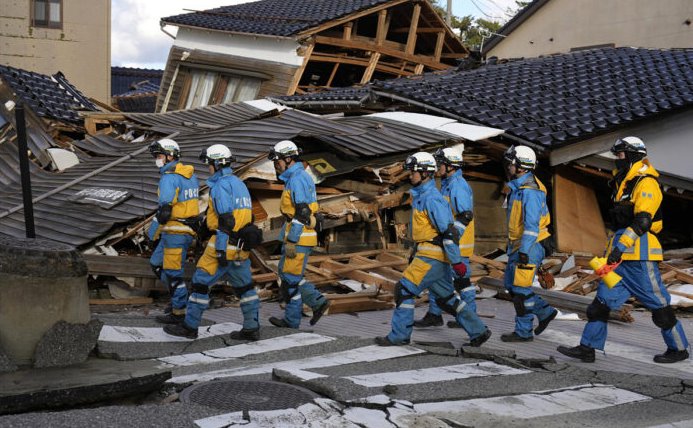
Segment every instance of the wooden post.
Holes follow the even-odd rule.
[[[437,35],[436,47],[435,48],[434,55],[435,61],[436,61],[440,62],[443,46],[444,45],[445,33],[444,31],[440,31]]]
[[[421,4],[415,4],[411,20],[405,53],[409,54],[413,54],[415,50],[416,43],[417,37],[417,31],[421,8]]]
[[[353,27],[353,22],[349,22],[344,25],[343,38],[346,40],[351,40],[352,31]]]
[[[326,84],[326,87],[331,87],[332,83],[340,64],[339,62],[336,62],[333,67],[332,71],[328,80]]]
[[[315,41],[306,47],[304,54],[304,59],[302,64],[296,71],[293,78],[291,83],[287,91],[287,95],[293,95],[296,91],[299,84],[302,76],[309,61],[313,51],[315,45]]]
[[[424,67],[424,65],[422,64],[417,64],[415,68],[414,73],[415,75],[419,75],[423,73]]]
[[[368,65],[361,80],[360,84],[365,84],[369,82],[377,65],[378,61],[380,57],[380,52],[371,52],[371,57]]]
[[[386,37],[389,25],[388,13],[387,8],[379,12],[378,18],[378,22],[376,38],[376,45],[381,47]]]

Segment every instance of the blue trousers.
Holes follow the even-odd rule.
[[[193,277],[193,292],[188,301],[185,322],[190,328],[197,328],[200,323],[204,310],[208,308],[209,302],[208,290],[211,286],[226,278],[234,289],[244,289],[240,294],[240,304],[243,315],[243,329],[254,330],[259,329],[259,312],[260,302],[255,287],[251,287],[252,279],[249,259],[238,261],[229,260],[227,267],[220,267],[216,263],[216,269],[210,268],[208,264],[204,264],[206,270],[200,267],[202,263],[202,258]],[[207,285],[206,293],[196,290],[196,284]],[[210,273],[207,269],[215,271]]]
[[[668,306],[671,298],[663,284],[657,262],[649,261],[623,261],[614,271],[623,278],[619,283],[610,289],[602,282],[598,285],[597,298],[612,310],[617,310],[626,302],[629,297],[634,296],[650,311]],[[587,323],[583,331],[581,344],[597,349],[604,350],[607,334],[607,322],[594,320]],[[661,333],[668,349],[679,350],[688,349],[689,343],[679,320],[671,329],[661,329]]]
[[[504,286],[514,297],[516,315],[515,320],[515,333],[519,336],[527,338],[533,336],[533,319],[535,315],[538,320],[543,320],[550,316],[555,309],[534,293],[531,287],[521,287],[513,285],[515,270],[518,263],[519,255],[517,251],[509,255],[504,277]],[[539,243],[535,243],[531,248],[528,254],[530,264],[540,266],[544,257],[544,249]]]
[[[475,300],[476,296],[476,287],[470,284],[470,285],[462,289],[460,295],[461,300],[465,302],[470,309],[475,312],[477,309]],[[442,311],[436,302],[434,298],[429,298],[429,308],[428,312],[434,315],[441,315]],[[464,278],[471,278],[471,267],[468,257],[462,257],[462,260],[467,269]],[[453,271],[453,279],[458,279],[459,275]]]
[[[284,319],[291,328],[299,328],[302,314],[302,305],[304,303],[314,310],[323,305],[325,301],[324,297],[316,288],[312,283],[306,281],[304,278],[305,267],[307,263],[312,247],[302,246],[296,246],[296,257],[292,259],[287,257],[282,246],[282,255],[278,267],[279,276],[281,281],[280,287],[285,287],[289,297],[289,301],[286,306]]]
[[[150,264],[155,268],[162,268],[160,279],[169,290],[171,294],[171,302],[174,313],[182,314],[183,310],[185,309],[188,296],[187,288],[183,278],[185,261],[187,256],[187,251],[192,242],[193,238],[191,235],[183,234],[174,234],[162,233],[159,243],[152,254],[150,260]]]
[[[401,303],[395,308],[391,323],[392,329],[387,337],[390,342],[398,344],[409,342],[413,330],[414,310],[414,297],[418,297],[427,288],[432,299],[440,299],[439,306],[444,305],[454,312],[456,320],[473,340],[485,332],[486,327],[475,312],[471,310],[465,302],[460,300],[454,292],[454,288],[452,284],[452,268],[448,263],[425,257],[416,256],[406,269],[400,282],[402,289]]]

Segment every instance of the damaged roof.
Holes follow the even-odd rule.
[[[151,85],[156,86],[155,92],[157,92],[163,75],[163,70],[153,69],[111,66],[111,96],[123,96],[134,90],[138,89],[138,85],[146,81]]]
[[[97,111],[97,107],[68,81],[66,77],[60,72],[50,76],[8,66],[0,65],[0,78],[6,82],[17,95],[21,99],[30,106],[32,110],[40,116],[52,119],[79,124],[83,122],[77,112],[78,110]]]
[[[176,134],[172,137],[180,144],[183,163],[193,164],[199,177],[204,180],[208,175],[207,167],[199,161],[198,155],[204,147],[219,143],[228,145],[237,158],[236,167],[264,155],[280,140],[293,139],[306,149],[305,160],[326,152],[348,159],[361,159],[416,150],[427,144],[441,144],[449,140],[460,140],[456,133],[399,121],[398,117],[378,116],[330,119],[290,109],[279,112],[276,105],[263,100],[157,114],[126,114],[124,123],[130,128],[148,132],[155,131],[160,135]],[[77,246],[85,246],[103,237],[116,226],[129,224],[153,213],[157,206],[158,171],[147,149],[150,140],[127,141],[107,135],[96,135],[72,143],[81,163],[59,173],[48,172],[31,163],[33,199],[41,199],[34,204],[37,236]],[[0,144],[0,180],[8,185],[0,187],[0,234],[24,237],[24,220],[18,168],[15,154],[17,149],[14,140]],[[127,191],[129,199],[109,209],[72,201],[76,193],[91,188]]]
[[[167,24],[210,29],[231,32],[281,36],[286,37],[298,34],[302,31],[341,17],[391,1],[391,0],[263,0],[240,4],[162,18],[161,22]]]
[[[297,96],[275,97],[276,102],[295,107],[333,109],[341,103],[347,107],[364,106],[388,99],[399,103],[414,104],[420,108],[472,123],[503,129],[511,137],[538,147],[555,148],[618,129],[642,120],[690,107],[693,103],[693,49],[603,48],[489,65],[473,70],[429,73],[419,76],[375,82],[363,88],[349,88]]]

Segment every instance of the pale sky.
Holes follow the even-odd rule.
[[[112,16],[112,33],[111,37],[112,65],[118,66],[163,69],[173,40],[161,31],[159,23],[161,18],[196,10],[203,10],[223,6],[244,3],[249,0],[112,0],[111,12]],[[504,13],[508,7],[516,9],[515,0],[453,0],[453,14],[460,16],[470,15],[487,19],[491,17],[504,23],[509,17]],[[166,30],[175,34],[177,27],[166,26]],[[447,0],[437,0],[440,5],[445,6]]]

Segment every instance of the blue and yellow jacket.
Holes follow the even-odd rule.
[[[432,242],[446,231],[454,222],[449,204],[435,186],[435,181],[431,179],[410,190],[412,197],[412,217],[410,229],[410,236],[417,244],[416,256],[426,257],[445,262],[456,264],[462,261],[458,244],[450,240],[443,240],[443,247]]]
[[[295,219],[296,205],[303,203],[307,204],[311,211],[312,216],[319,210],[315,186],[314,182],[305,170],[302,162],[297,162],[282,173],[279,177],[285,184],[284,190],[281,196],[280,203],[280,210],[288,220],[284,226],[280,235],[280,240],[294,242],[301,246],[307,246],[312,247],[317,245],[317,233],[314,228],[306,225]]]
[[[514,180],[510,181],[508,185],[511,190],[507,204],[508,234],[509,240],[507,254],[511,254],[517,251],[529,254],[532,245],[549,237],[548,227],[550,223],[550,216],[546,200],[547,191],[544,185],[533,174],[529,172]]]
[[[661,245],[656,235],[663,229],[663,223],[661,217],[661,204],[663,197],[657,178],[659,174],[646,158],[633,164],[620,184],[614,196],[614,204],[626,204],[632,206],[632,215],[642,212],[648,212],[652,217],[652,224],[650,230],[641,236],[637,235],[631,227],[621,228],[615,232],[609,243],[608,248],[611,249],[615,244],[623,252],[622,260],[641,260],[660,261],[664,259]]]
[[[190,165],[184,165],[179,160],[167,164],[160,168],[161,177],[159,182],[158,193],[159,207],[172,204],[172,212],[170,220],[161,226],[155,218],[150,227],[149,232],[150,239],[154,240],[158,239],[160,233],[196,235],[194,231],[188,226],[177,220],[191,218],[199,215],[199,184],[194,172],[194,167]]]
[[[207,225],[210,231],[216,231],[215,235],[210,240],[208,247],[212,247],[217,251],[226,251],[228,260],[243,260],[249,257],[249,251],[239,251],[234,240],[229,243],[229,235],[218,228],[219,222],[219,215],[232,212],[235,222],[232,231],[237,232],[252,221],[252,201],[247,187],[238,177],[234,175],[231,167],[225,167],[216,172],[207,181],[210,191],[210,199],[207,210]]]
[[[457,170],[451,175],[441,180],[441,193],[449,203],[451,208],[455,226],[458,230],[461,236],[459,244],[461,257],[469,257],[473,254],[474,246],[474,219],[466,226],[461,222],[456,219],[458,215],[466,211],[473,211],[473,193],[471,188],[464,178],[461,170]]]

